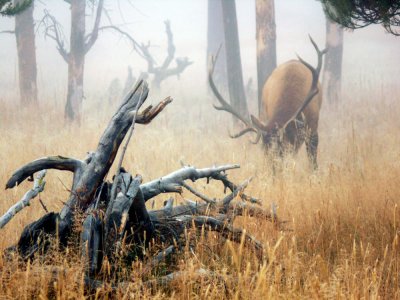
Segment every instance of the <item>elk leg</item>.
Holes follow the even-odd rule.
[[[306,148],[309,161],[315,171],[318,167],[317,158],[317,152],[319,139],[318,134],[317,132],[312,132],[314,133],[309,134],[306,139]]]

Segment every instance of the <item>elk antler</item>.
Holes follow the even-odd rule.
[[[298,117],[303,111],[314,97],[314,96],[318,94],[319,90],[318,85],[319,77],[322,65],[322,61],[323,55],[327,53],[327,48],[321,51],[315,42],[309,34],[310,40],[314,47],[317,53],[318,57],[318,63],[316,68],[315,68],[305,61],[298,55],[296,54],[300,62],[306,66],[310,70],[312,74],[312,83],[309,92],[305,98],[304,102],[288,121],[287,121],[283,127],[284,130],[288,125],[291,122],[298,118]]]
[[[265,125],[253,115],[251,115],[251,120],[249,120],[236,111],[221,95],[218,90],[215,84],[213,79],[213,75],[215,67],[216,62],[222,45],[221,45],[218,50],[215,56],[211,56],[209,68],[208,73],[208,80],[212,91],[217,99],[221,105],[219,106],[213,105],[216,110],[220,110],[225,111],[232,114],[247,127],[238,133],[234,134],[230,134],[230,138],[237,138],[247,133],[252,132],[257,133],[256,139],[251,143],[257,144],[261,137],[261,132],[265,129]]]

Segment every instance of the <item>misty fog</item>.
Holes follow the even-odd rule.
[[[151,52],[155,55],[157,63],[161,63],[166,54],[167,41],[163,20],[170,20],[176,48],[176,57],[187,57],[194,63],[187,68],[179,78],[171,77],[161,84],[161,94],[175,96],[187,92],[193,95],[204,95],[206,87],[207,1],[163,0],[145,0],[129,1],[104,1],[110,19],[103,15],[101,25],[108,25],[110,20],[128,32],[140,43],[152,42]],[[386,33],[381,25],[374,25],[354,31],[346,30],[344,37],[343,72],[342,84],[345,89],[361,78],[375,82],[381,86],[389,87],[398,83],[400,72],[397,64],[400,60],[400,39]],[[312,0],[277,0],[276,5],[277,49],[278,64],[295,57],[295,52],[313,63],[315,59],[314,50],[310,44],[307,35],[311,34],[319,45],[325,45],[325,18],[320,2]],[[146,69],[146,62],[133,51],[130,43],[115,32],[100,32],[98,40],[86,57],[84,85],[86,98],[91,99],[105,93],[111,81],[116,77],[123,83],[127,75],[127,67],[131,65],[135,78]],[[66,95],[67,66],[57,51],[53,40],[43,38],[43,28],[39,26],[36,30],[37,34],[36,38],[39,100],[44,99],[64,103]],[[243,71],[245,84],[251,76],[256,84],[255,27],[255,9],[254,1],[246,0],[237,0],[237,9]],[[15,35],[2,33],[0,37],[0,75],[1,101],[12,101],[18,93],[18,76]],[[53,13],[62,25],[65,40],[69,43],[70,15],[69,5],[63,1],[35,1],[34,19],[39,23],[45,9]],[[13,29],[14,18],[0,18],[0,31]],[[86,20],[87,31],[91,30],[94,20],[94,11],[88,7],[87,12],[90,16]]]

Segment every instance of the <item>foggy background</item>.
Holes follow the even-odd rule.
[[[175,57],[187,57],[194,63],[183,72],[178,80],[176,76],[169,78],[161,83],[161,92],[163,96],[189,94],[200,96],[206,93],[207,1],[160,0],[142,0],[128,1],[105,1],[105,6],[114,25],[120,25],[139,42],[151,41],[151,50],[158,64],[162,62],[166,54],[167,41],[163,20],[170,20],[176,48]],[[397,84],[400,73],[398,66],[400,59],[400,38],[387,34],[380,25],[374,25],[354,31],[346,30],[344,36],[343,71],[342,85],[345,90],[361,79],[377,83],[380,88],[388,88]],[[313,64],[316,62],[315,52],[308,39],[310,33],[322,49],[325,44],[325,18],[320,2],[312,0],[276,0],[277,59],[278,64],[294,58],[296,52]],[[84,85],[86,98],[90,99],[105,94],[110,83],[115,78],[119,78],[123,86],[127,74],[127,67],[131,66],[135,77],[147,69],[146,62],[133,51],[129,42],[116,33],[103,31],[92,49],[86,56]],[[67,84],[67,65],[57,52],[54,41],[43,37],[43,28],[38,28],[36,38],[39,100],[61,101],[62,109],[65,103]],[[255,2],[248,0],[236,0],[244,83],[252,76],[255,90],[256,88]],[[14,101],[18,91],[18,76],[15,34],[0,34],[0,101]],[[63,26],[67,50],[69,46],[70,14],[69,4],[63,1],[35,1],[34,17],[37,22],[42,18],[44,9],[49,10]],[[14,29],[14,18],[0,18],[0,31]],[[89,5],[86,12],[91,14],[86,21],[86,31],[90,32],[95,19]],[[101,25],[109,25],[107,17],[103,15]],[[257,99],[248,99],[249,103]]]

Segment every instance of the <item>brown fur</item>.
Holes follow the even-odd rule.
[[[271,75],[264,86],[263,91],[263,103],[267,120],[267,132],[271,132],[276,127],[281,129],[302,104],[309,91],[312,80],[312,75],[309,69],[297,60],[290,60],[276,68]],[[316,139],[316,145],[311,145],[314,149],[307,149],[310,159],[316,166],[316,148],[318,144],[318,126],[319,116],[322,100],[322,93],[320,91],[311,101],[306,107],[303,112],[305,119],[304,127],[305,131],[301,132],[297,130],[294,122],[288,125],[283,135],[284,146],[290,146],[296,153],[305,140],[308,148],[310,143],[311,138]],[[319,91],[321,89],[319,84]]]

